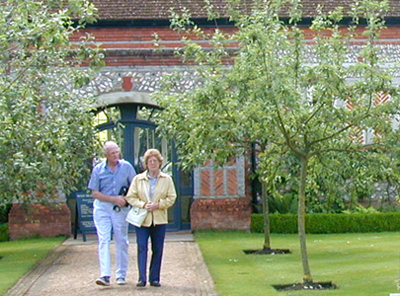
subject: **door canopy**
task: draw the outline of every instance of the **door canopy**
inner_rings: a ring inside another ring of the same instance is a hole
[[[96,109],[101,108],[107,106],[112,106],[124,104],[131,104],[149,106],[159,108],[158,104],[151,98],[150,93],[132,91],[114,92],[102,94],[98,96],[94,106]]]

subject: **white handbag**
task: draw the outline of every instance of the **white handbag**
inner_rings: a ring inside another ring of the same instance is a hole
[[[145,209],[136,207],[132,207],[129,211],[126,218],[126,221],[131,224],[138,227],[141,227],[143,222],[145,219],[147,215],[148,211]]]

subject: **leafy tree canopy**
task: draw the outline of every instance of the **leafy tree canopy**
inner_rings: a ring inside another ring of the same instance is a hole
[[[252,15],[245,15],[234,8],[239,1],[231,1],[230,15],[237,28],[237,33],[228,36],[218,29],[209,37],[198,26],[186,27],[184,32],[193,31],[199,39],[210,40],[213,50],[208,50],[186,36],[182,39],[186,47],[177,51],[183,60],[195,64],[194,76],[202,85],[182,94],[174,91],[181,74],[175,73],[165,80],[164,90],[154,96],[165,110],[159,122],[165,133],[173,137],[181,150],[181,164],[185,167],[193,167],[210,159],[223,164],[233,156],[240,155],[254,143],[257,147],[264,178],[274,178],[291,167],[296,171],[296,164],[291,162],[305,158],[312,161],[310,169],[316,169],[315,174],[322,174],[326,171],[326,177],[335,172],[350,175],[361,171],[354,162],[357,159],[367,165],[366,158],[372,157],[371,167],[382,176],[382,164],[391,162],[389,151],[395,151],[399,131],[393,128],[393,122],[398,119],[399,104],[398,87],[392,84],[391,69],[379,59],[377,42],[380,30],[385,28],[383,19],[379,16],[389,9],[387,1],[362,1],[347,12],[352,17],[353,25],[346,28],[340,24],[345,15],[340,7],[328,14],[317,12],[310,28],[315,37],[311,39],[305,39],[303,30],[297,24],[301,19],[301,1],[268,1],[269,5],[255,6]],[[358,46],[357,61],[350,61],[354,48],[354,37],[365,36],[363,45]],[[279,17],[284,7],[290,12],[290,22],[283,22]],[[390,96],[390,100],[383,104],[376,104],[376,97],[383,94]],[[373,137],[367,143],[357,140],[364,131]],[[367,26],[362,26],[362,33],[358,30],[360,19],[367,20]],[[181,21],[174,20],[174,24],[190,24],[189,20]],[[237,50],[232,58],[232,45],[237,46]],[[393,175],[392,168],[387,170],[387,175]],[[282,170],[271,170],[278,166],[282,166]],[[231,58],[231,66],[225,62]]]
[[[96,67],[102,64],[102,56],[96,48],[85,46],[90,36],[74,43],[70,42],[70,37],[87,23],[94,21],[96,10],[88,0],[42,1],[20,0],[5,0],[0,7],[0,183],[0,204],[5,204],[14,199],[22,202],[51,200],[58,197],[61,192],[67,194],[86,181],[90,167],[87,162],[91,158],[95,141],[90,111],[93,98],[81,89],[89,83]]]

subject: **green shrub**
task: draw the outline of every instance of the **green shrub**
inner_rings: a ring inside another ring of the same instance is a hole
[[[9,235],[8,224],[0,224],[0,242],[8,241],[9,239]]]
[[[309,233],[319,234],[328,233],[380,232],[387,231],[400,231],[400,212],[395,212],[393,213],[348,214],[306,214],[306,232]],[[293,214],[270,214],[270,229],[271,233],[297,233],[297,215]],[[263,214],[252,214],[251,228],[251,232],[258,233],[264,232],[263,221]]]
[[[9,222],[8,221],[8,215],[12,206],[12,202],[0,205],[0,224]]]
[[[271,214],[270,217],[271,232],[278,233],[297,233],[297,215],[293,214]],[[261,231],[264,232],[264,230]]]

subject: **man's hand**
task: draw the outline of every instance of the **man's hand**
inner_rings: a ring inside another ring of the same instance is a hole
[[[114,201],[113,201],[115,205],[121,207],[121,208],[127,205],[127,202],[124,196],[120,195],[114,197]]]

